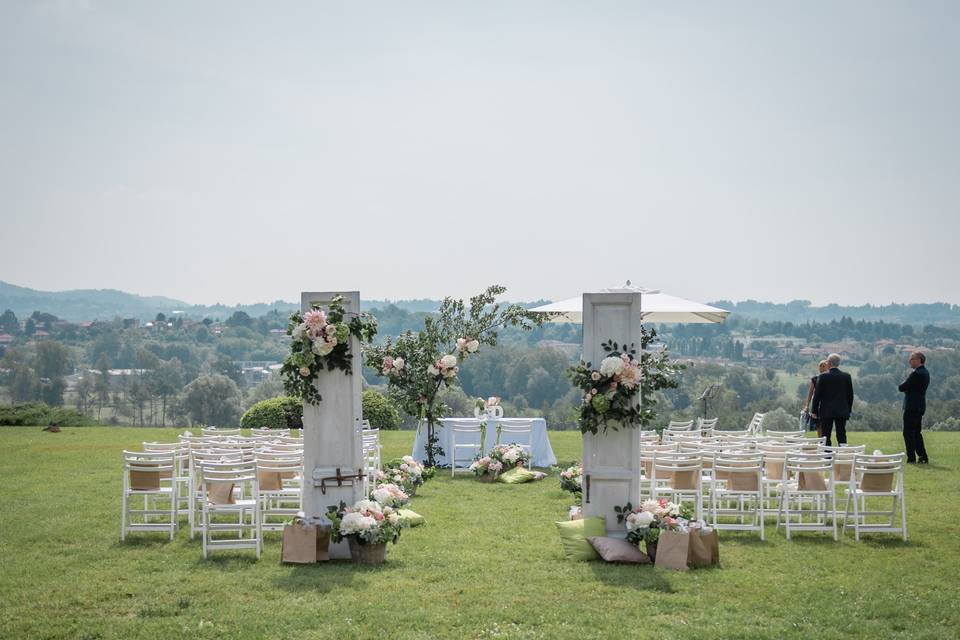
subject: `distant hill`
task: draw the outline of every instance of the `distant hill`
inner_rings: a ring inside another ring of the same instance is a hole
[[[882,321],[891,323],[915,325],[919,327],[927,325],[952,326],[960,326],[960,306],[947,303],[904,304],[847,306],[832,304],[821,307],[813,307],[810,301],[796,300],[783,304],[748,300],[737,303],[724,300],[707,303],[725,309],[738,316],[765,321],[791,322],[795,324],[815,321],[820,322],[828,322],[846,317],[859,321]]]
[[[174,311],[181,311],[187,317],[225,319],[238,310],[256,318],[274,310],[287,315],[298,307],[299,303],[280,300],[248,305],[192,305],[180,300],[158,296],[143,296],[110,289],[97,290],[93,289],[47,292],[14,285],[0,281],[0,312],[10,308],[21,319],[37,311],[47,312],[67,321],[77,322],[121,318],[153,319],[159,312],[169,315]],[[726,309],[740,317],[760,320],[802,323],[810,321],[827,322],[845,317],[860,320],[881,321],[922,326],[929,324],[944,326],[960,326],[960,306],[946,303],[845,306],[834,304],[816,308],[808,301],[798,300],[783,304],[748,300],[737,303],[721,300],[709,304]],[[411,313],[433,312],[439,307],[440,300],[418,299],[414,300],[362,300],[363,309],[384,308],[390,305]],[[541,300],[523,306],[535,306],[549,301]]]

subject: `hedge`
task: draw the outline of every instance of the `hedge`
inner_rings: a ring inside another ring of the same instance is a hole
[[[59,407],[52,407],[42,402],[33,402],[11,405],[0,405],[0,426],[46,426],[55,424],[59,426],[82,426],[97,425],[97,421],[87,416],[76,409]]]
[[[240,424],[241,428],[292,428],[297,429],[302,428],[303,405],[300,399],[288,396],[284,396],[261,401],[253,405],[241,417]]]
[[[401,415],[390,400],[378,391],[372,389],[364,390],[362,395],[363,417],[370,422],[370,427],[388,430],[396,430],[400,428],[402,421]]]

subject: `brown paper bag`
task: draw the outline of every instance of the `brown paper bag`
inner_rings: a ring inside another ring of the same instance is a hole
[[[676,531],[662,531],[658,540],[655,566],[678,570],[688,570],[687,564],[689,549],[689,533]]]
[[[284,525],[282,545],[282,563],[311,564],[318,560],[317,527],[304,524],[301,520],[297,520],[292,524]],[[329,542],[329,530],[327,530],[327,539]]]
[[[717,531],[713,530],[706,532],[701,529],[694,529],[689,532],[688,566],[693,567],[703,567],[715,565],[719,563],[719,548]]]
[[[234,483],[228,482],[207,482],[207,499],[216,504],[235,504],[235,499],[233,493]]]
[[[130,490],[151,491],[160,490],[160,471],[142,471],[132,470],[129,472]]]
[[[864,473],[860,482],[860,490],[867,492],[891,492],[893,488],[893,473]]]
[[[315,526],[316,534],[316,544],[315,548],[316,552],[316,561],[319,562],[327,561],[330,559],[329,554],[330,535],[331,529],[327,526]]]
[[[824,477],[820,472],[812,471],[802,471],[799,473],[798,486],[799,490],[820,491],[826,491],[827,489]]]
[[[257,477],[260,491],[278,491],[282,489],[282,479],[281,472],[257,471]]]

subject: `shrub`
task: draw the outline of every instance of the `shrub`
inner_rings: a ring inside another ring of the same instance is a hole
[[[934,431],[955,432],[960,431],[960,419],[951,416],[937,423],[930,427],[930,431]]]
[[[55,408],[41,402],[26,403],[0,406],[0,426],[45,426],[53,424],[61,426],[77,426],[96,425],[96,421],[75,409],[69,408]]]
[[[241,418],[240,423],[241,428],[292,428],[297,429],[302,428],[303,406],[302,401],[296,398],[288,396],[281,396],[257,402],[246,411]]]
[[[376,390],[369,389],[362,392],[362,405],[363,417],[369,421],[371,427],[387,430],[396,430],[400,428],[402,420],[399,412],[389,399]]]

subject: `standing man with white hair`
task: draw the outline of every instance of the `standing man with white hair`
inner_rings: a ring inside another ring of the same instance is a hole
[[[903,433],[908,463],[928,464],[928,458],[921,431],[922,425],[922,418],[925,411],[925,394],[930,382],[930,377],[925,365],[925,354],[919,351],[914,351],[909,358],[909,365],[913,370],[905,381],[899,385],[899,391],[905,393],[903,409]]]
[[[839,370],[840,358],[839,354],[833,353],[827,359],[829,370],[825,373],[818,376],[816,387],[811,405],[811,414],[818,418],[822,431],[822,435],[826,437],[826,446],[832,446],[831,436],[835,425],[838,445],[843,445],[847,444],[846,431],[846,423],[851,414],[854,396],[851,375]]]

